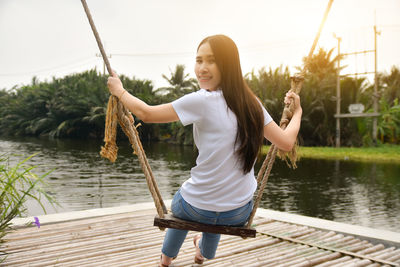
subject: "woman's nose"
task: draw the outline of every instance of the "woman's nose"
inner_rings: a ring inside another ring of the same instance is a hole
[[[199,69],[201,73],[204,73],[208,71],[207,65],[203,63],[201,64]]]

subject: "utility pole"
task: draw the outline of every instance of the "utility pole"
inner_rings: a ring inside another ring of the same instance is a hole
[[[106,70],[106,66],[104,60],[103,62],[103,74],[105,77]],[[102,55],[98,53],[96,53],[96,57],[102,57]],[[106,58],[111,58],[111,54],[110,54],[106,56],[108,57]]]
[[[340,119],[338,116],[340,115],[341,109],[341,99],[340,80],[340,46],[341,38],[336,36],[334,33],[334,39],[335,37],[338,41],[338,46],[337,69],[336,91],[336,116],[337,114],[336,121],[336,147],[340,147]]]

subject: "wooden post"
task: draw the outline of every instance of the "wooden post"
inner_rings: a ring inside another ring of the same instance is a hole
[[[337,68],[337,72],[336,91],[336,115],[339,115],[341,112],[341,100],[340,81],[340,46],[341,38],[335,35],[335,37],[338,41],[338,51]],[[336,117],[336,147],[340,147],[340,118],[338,117]]]
[[[374,70],[375,74],[374,81],[374,86],[373,103],[373,107],[374,113],[378,113],[378,102],[379,98],[378,89],[378,84],[377,65],[377,36],[379,33],[376,28],[376,25],[374,25],[374,42],[375,66]],[[373,121],[373,130],[372,135],[374,144],[377,144],[377,124],[378,118],[374,116]]]

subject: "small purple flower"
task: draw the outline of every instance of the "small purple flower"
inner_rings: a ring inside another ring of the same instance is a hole
[[[34,223],[39,229],[40,227],[40,223],[38,217],[34,217],[34,221],[35,219]]]

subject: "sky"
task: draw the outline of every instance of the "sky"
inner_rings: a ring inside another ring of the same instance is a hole
[[[240,0],[145,0],[86,0],[106,51],[110,58],[111,67],[119,74],[123,74],[140,79],[152,80],[155,88],[167,85],[161,74],[169,76],[177,64],[185,64],[186,72],[194,78],[194,67],[197,45],[204,37],[215,34],[224,34],[232,38],[238,46],[244,75],[252,71],[258,72],[262,67],[275,69],[280,66],[287,67],[294,73],[296,66],[301,66],[303,58],[308,55],[329,0],[323,0]],[[30,84],[33,76],[43,81],[95,68],[103,73],[103,62],[80,0],[0,0],[0,90]],[[337,40],[334,35],[341,37],[341,53],[347,53],[374,49],[374,24],[380,33],[377,38],[377,56],[378,72],[389,72],[392,66],[400,67],[400,0],[334,0],[319,42],[317,48],[334,49],[333,56],[337,54]],[[347,66],[342,73],[367,72],[374,72],[374,53],[366,53],[347,57],[341,64]]]

